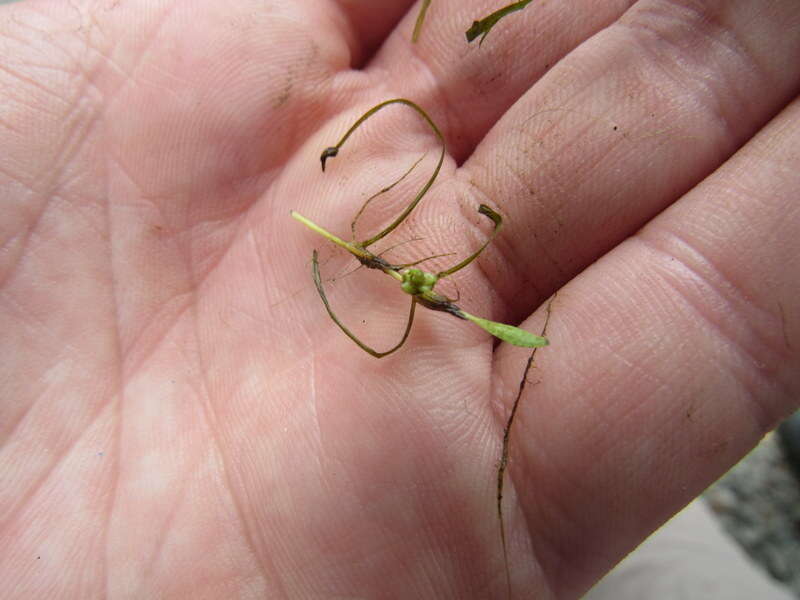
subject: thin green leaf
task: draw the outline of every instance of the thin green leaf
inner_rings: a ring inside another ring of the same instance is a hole
[[[465,318],[473,322],[494,336],[500,339],[516,346],[533,348],[545,346],[550,343],[546,338],[536,335],[517,327],[484,319],[470,314],[462,310],[461,313]]]
[[[423,23],[425,19],[426,13],[429,7],[431,0],[423,0],[418,15],[413,32],[412,37],[412,42],[415,43],[418,41],[421,31]]]
[[[472,25],[465,33],[467,41],[471,42],[480,35],[479,45],[481,45],[488,33],[500,19],[514,12],[521,10],[527,6],[533,0],[523,0],[506,6],[494,12],[480,20],[474,21]]]
[[[492,233],[477,251],[459,263],[450,268],[436,274],[440,279],[452,274],[467,266],[479,256],[483,251],[494,239],[502,228],[503,222],[501,215],[482,203],[479,207],[478,212],[483,215],[488,217],[494,224],[494,228]]]
[[[427,113],[419,106],[410,100],[402,98],[395,98],[380,103],[372,107],[358,119],[345,133],[336,145],[325,149],[321,155],[322,170],[324,171],[327,159],[337,156],[340,149],[350,136],[354,132],[368,119],[376,113],[386,107],[393,104],[403,104],[415,110],[425,121],[429,125],[441,144],[441,151],[433,173],[414,198],[393,222],[378,233],[358,244],[361,248],[366,248],[378,241],[390,233],[403,222],[431,187],[441,169],[446,151],[444,137],[442,133]]]
[[[377,358],[381,358],[394,352],[400,348],[408,338],[414,318],[416,303],[416,299],[412,298],[406,326],[402,337],[396,345],[387,351],[381,352],[374,349],[363,342],[342,323],[332,309],[325,293],[319,269],[318,254],[315,248],[312,255],[312,276],[314,283],[329,316],[340,329],[353,341],[361,348],[368,353]]]

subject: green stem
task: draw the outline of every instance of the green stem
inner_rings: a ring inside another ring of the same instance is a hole
[[[358,258],[369,261],[375,257],[372,253],[358,246],[343,240],[299,213],[293,210],[290,212],[291,216],[306,226],[310,229],[343,248]],[[391,269],[383,269],[384,272],[392,276],[399,281],[402,281],[402,275]]]
[[[415,43],[418,41],[419,37],[426,14],[430,4],[431,0],[423,0],[421,7],[416,20],[415,25],[412,36],[412,42]]]

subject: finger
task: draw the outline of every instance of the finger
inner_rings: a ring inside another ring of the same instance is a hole
[[[538,383],[525,398],[514,431],[518,456],[511,469],[534,549],[560,598],[575,597],[668,517],[736,462],[780,417],[796,407],[800,391],[800,214],[796,199],[800,193],[800,174],[796,149],[800,143],[800,103],[798,99],[718,171],[638,233],[569,284],[556,298],[550,327],[551,347],[539,354]],[[516,386],[520,361],[502,363],[506,389]]]
[[[508,218],[508,227],[494,248],[504,255],[488,269],[494,291],[509,302],[512,315],[524,315],[554,290],[639,227],[716,168],[796,94],[800,85],[800,62],[789,59],[800,55],[800,10],[795,2],[764,4],[746,2],[706,5],[702,11],[689,11],[677,2],[641,1],[615,25],[598,34],[566,58],[516,104],[491,131],[461,170],[462,196],[470,206],[493,200]],[[521,293],[519,280],[530,282]]]
[[[567,2],[535,2],[501,21],[480,47],[476,41],[468,45],[464,34],[472,22],[493,12],[499,7],[495,0],[437,0],[431,4],[418,43],[409,43],[417,11],[411,10],[384,49],[368,66],[367,73],[378,74],[402,94],[447,115],[450,151],[459,162],[467,156],[491,126],[537,79],[566,54],[587,38],[612,22],[631,4],[631,0],[618,0],[600,3],[583,0]]]
[[[351,48],[352,57],[351,66],[358,66],[364,63],[397,24],[401,17],[408,12],[414,4],[413,0],[397,0],[376,2],[372,0],[336,0],[335,3],[347,20],[351,35],[345,36]]]

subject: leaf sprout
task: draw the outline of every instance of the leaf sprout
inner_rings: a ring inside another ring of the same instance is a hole
[[[352,241],[347,242],[295,211],[291,211],[291,216],[312,230],[349,252],[365,267],[380,270],[399,281],[402,291],[411,296],[408,318],[403,335],[396,345],[386,351],[378,351],[361,341],[338,317],[333,310],[325,293],[319,268],[318,255],[315,249],[312,255],[312,277],[316,288],[330,317],[339,328],[364,351],[377,358],[389,355],[399,349],[409,337],[417,303],[431,310],[448,313],[457,318],[470,321],[500,339],[516,346],[534,348],[548,345],[548,340],[517,327],[492,321],[469,313],[460,307],[451,299],[434,291],[437,282],[459,271],[474,261],[500,232],[503,223],[501,215],[483,203],[477,211],[492,221],[494,228],[489,238],[474,252],[461,261],[447,269],[434,273],[419,269],[414,266],[433,257],[429,257],[415,263],[392,264],[370,251],[368,247],[388,235],[404,221],[431,187],[441,168],[445,154],[444,137],[439,129],[423,109],[413,102],[402,98],[396,98],[379,103],[361,116],[345,133],[336,145],[323,150],[320,158],[323,172],[327,160],[337,156],[340,149],[355,130],[374,114],[386,107],[395,104],[405,105],[416,111],[430,127],[441,143],[441,151],[433,173],[411,201],[391,223],[379,232],[362,241],[357,241],[355,237],[356,222],[369,202],[377,195],[389,190],[413,169],[417,162],[396,182],[367,199],[351,223]]]

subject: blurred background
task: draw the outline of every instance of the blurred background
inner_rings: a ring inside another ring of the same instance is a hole
[[[800,598],[800,410],[773,432],[767,435],[753,451],[702,495],[725,529],[764,570],[776,580],[785,584]]]

